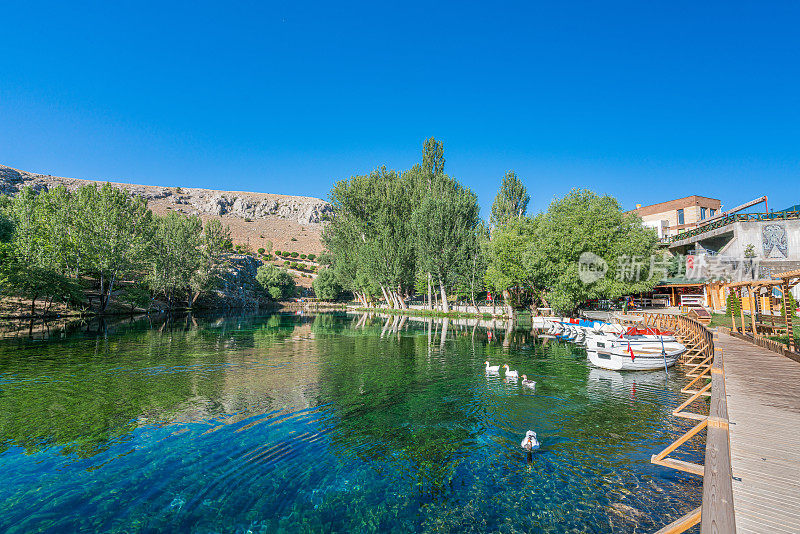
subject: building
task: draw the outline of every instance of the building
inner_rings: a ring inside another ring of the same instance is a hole
[[[700,222],[715,216],[719,214],[721,207],[721,200],[695,195],[647,206],[637,205],[636,209],[632,211],[641,217],[645,225],[655,228],[660,239],[673,236],[685,231],[697,228]]]
[[[652,293],[640,296],[644,300],[650,299],[676,306],[704,305],[716,311],[724,310],[728,293],[727,282],[745,280],[771,280],[775,275],[800,269],[800,204],[773,212],[767,211],[767,197],[761,197],[722,213],[719,200],[694,196],[639,208],[633,211],[642,217],[645,225],[657,228],[663,244],[672,255],[684,257],[685,271],[678,277],[662,280]],[[762,291],[758,302],[762,309],[778,306],[778,292],[772,294]],[[764,203],[764,212],[744,213],[740,211]],[[796,299],[800,300],[800,283],[792,291]],[[743,308],[749,312],[746,301]]]

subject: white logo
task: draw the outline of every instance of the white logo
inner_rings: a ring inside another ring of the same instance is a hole
[[[580,255],[578,266],[579,277],[583,283],[588,285],[601,279],[604,277],[608,269],[608,264],[602,257],[590,252],[585,252]]]

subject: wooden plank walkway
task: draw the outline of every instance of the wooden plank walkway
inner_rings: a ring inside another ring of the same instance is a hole
[[[722,348],[728,413],[735,519],[738,533],[800,533],[800,363],[773,352],[720,332],[716,346]]]

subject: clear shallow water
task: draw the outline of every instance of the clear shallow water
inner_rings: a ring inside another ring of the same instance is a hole
[[[669,416],[684,380],[683,372],[623,374],[589,368],[584,351],[567,344],[537,339],[521,328],[509,333],[449,323],[442,343],[443,323],[326,314],[313,316],[219,317],[136,323],[68,335],[46,341],[0,340],[0,531],[233,532],[653,532],[699,504],[701,479],[652,465],[648,460],[692,424]],[[507,363],[538,382],[535,392],[484,373],[484,360],[497,364]],[[543,447],[528,461],[519,444],[527,429],[537,431]],[[702,438],[676,457],[702,463]]]

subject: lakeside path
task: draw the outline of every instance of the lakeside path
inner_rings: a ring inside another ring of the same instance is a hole
[[[729,426],[734,505],[737,533],[800,533],[800,464],[800,363],[773,352],[720,332],[716,346],[722,348],[724,356],[724,368]]]

